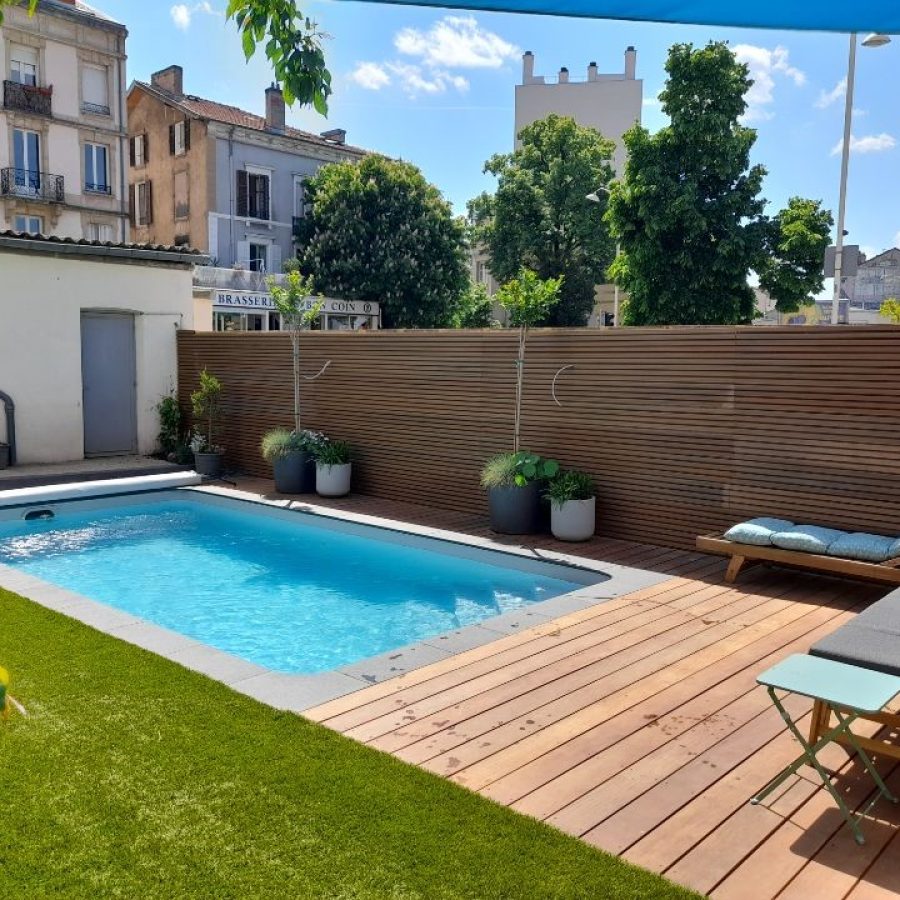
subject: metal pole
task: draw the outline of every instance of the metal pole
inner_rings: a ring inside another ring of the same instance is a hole
[[[845,219],[846,195],[852,120],[852,109],[854,90],[857,35],[852,32],[850,39],[844,121],[837,229],[835,252],[833,303],[831,315],[831,325],[837,325],[840,321],[839,315],[842,265],[843,243]]]
[[[620,323],[619,318],[619,286],[616,281],[614,284],[614,306],[613,327],[619,327]],[[617,242],[616,249],[616,258],[619,257],[621,250],[621,246],[619,242]]]

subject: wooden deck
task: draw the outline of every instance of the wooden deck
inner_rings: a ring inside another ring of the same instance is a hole
[[[791,780],[762,807],[750,807],[748,799],[799,752],[754,676],[791,652],[802,652],[888,589],[796,572],[755,569],[737,585],[724,584],[724,561],[699,554],[599,538],[576,548],[584,556],[661,571],[673,577],[660,585],[581,611],[320,706],[307,715],[349,736],[420,766],[681,883],[718,898],[885,898],[900,895],[900,808],[879,802],[863,826],[868,843],[858,848],[830,798],[811,774]],[[369,513],[484,534],[484,523],[467,515],[351,497],[333,505]],[[861,807],[872,793],[871,779],[836,746],[821,757],[839,773],[837,783],[851,807]],[[900,792],[900,765],[883,759],[877,763],[896,792]],[[786,705],[796,716],[808,718],[811,703],[795,696]],[[542,537],[534,546],[564,547]]]

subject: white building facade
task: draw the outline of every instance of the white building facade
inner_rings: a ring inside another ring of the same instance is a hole
[[[124,101],[127,29],[78,0],[41,0],[33,17],[24,6],[6,7],[0,34],[0,63],[3,75],[2,106],[0,110],[0,229],[81,239],[122,242],[128,239],[127,174],[124,166],[126,134]]]

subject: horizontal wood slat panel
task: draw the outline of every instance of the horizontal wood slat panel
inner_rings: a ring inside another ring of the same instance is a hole
[[[593,473],[599,485],[598,531],[605,536],[691,549],[698,534],[715,532],[742,518],[765,514],[841,527],[900,534],[900,487],[895,476],[900,458],[900,327],[875,326],[834,329],[766,328],[700,328],[534,331],[528,340],[522,445]],[[302,383],[303,423],[354,444],[356,489],[381,497],[432,504],[468,513],[485,510],[477,480],[484,458],[511,445],[514,408],[516,333],[507,330],[467,331],[312,333],[302,337],[302,372],[313,376],[327,360],[331,363],[320,379]],[[221,378],[225,387],[225,419],[220,437],[231,463],[253,475],[271,476],[257,449],[265,429],[292,424],[291,350],[287,334],[178,333],[179,400],[186,409],[203,366]],[[557,384],[558,407],[549,392],[553,377],[565,365]]]

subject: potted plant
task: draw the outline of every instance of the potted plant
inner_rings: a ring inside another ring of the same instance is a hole
[[[287,274],[283,286],[271,277],[267,279],[267,284],[277,311],[281,314],[283,323],[290,336],[292,353],[293,389],[293,432],[283,428],[271,429],[263,438],[261,449],[263,457],[272,464],[277,490],[282,493],[312,493],[315,489],[315,451],[325,437],[317,433],[302,430],[300,421],[300,334],[318,318],[322,307],[321,301],[311,301],[312,280],[301,275],[292,261],[286,261],[285,268]]]
[[[584,541],[593,536],[595,528],[596,502],[596,487],[591,477],[585,473],[572,470],[563,470],[548,484],[545,494],[550,503],[551,515],[551,532],[557,539],[565,541]]]
[[[194,467],[197,474],[214,476],[220,473],[224,449],[215,443],[214,432],[217,425],[220,411],[223,388],[221,382],[204,368],[201,372],[199,388],[191,394],[192,410],[195,421],[195,426],[190,443],[194,456]],[[197,426],[197,422],[204,422],[205,430],[201,431]]]
[[[482,470],[481,485],[487,489],[491,530],[505,534],[526,534],[540,531],[540,493],[542,485],[558,473],[559,465],[555,460],[545,459],[535,454],[522,451],[515,453],[503,453],[489,459]]]
[[[351,448],[347,442],[334,440],[327,440],[316,450],[316,490],[319,495],[329,497],[335,497],[344,496],[350,492],[351,482]]]
[[[327,440],[321,433],[303,429],[294,432],[286,428],[274,428],[265,434],[261,443],[262,457],[272,465],[276,491],[288,494],[313,493],[316,488],[316,474],[315,461],[318,450]]]

